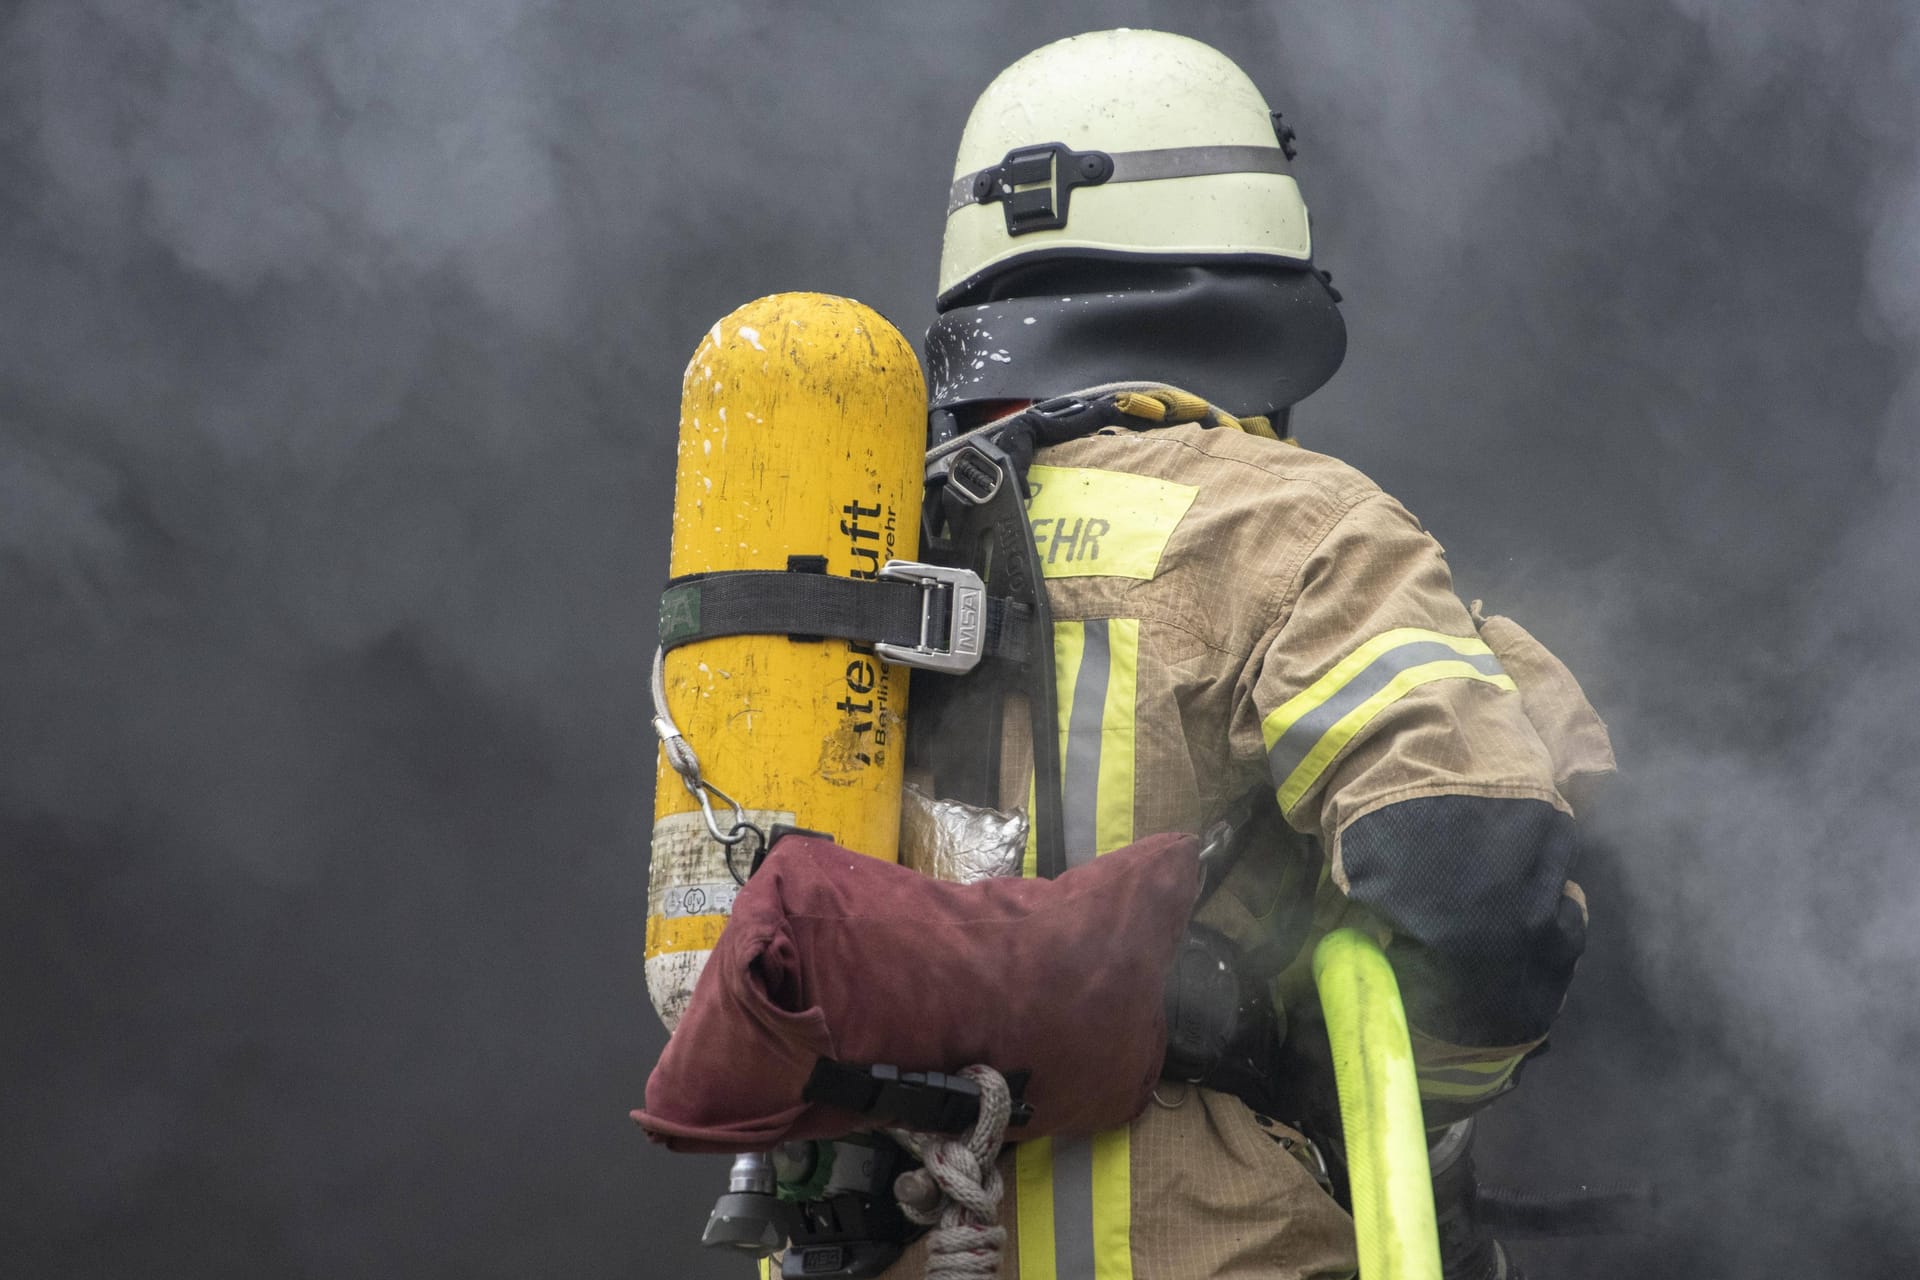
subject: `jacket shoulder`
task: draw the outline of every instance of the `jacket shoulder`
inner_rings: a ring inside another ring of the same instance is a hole
[[[1119,470],[1200,486],[1205,491],[1271,499],[1283,496],[1315,506],[1343,509],[1381,492],[1379,486],[1358,469],[1330,455],[1234,430],[1186,424],[1140,432],[1108,431],[1043,450],[1040,460],[1049,464]]]
[[[1282,617],[1307,563],[1337,528],[1371,528],[1400,509],[1363,472],[1331,456],[1230,429],[1183,425],[1138,432],[1103,433],[1044,448],[1036,458],[1036,467],[1081,470],[1072,486],[1044,470],[1037,471],[1047,495],[1029,508],[1048,577],[1077,576],[1053,584],[1063,609],[1147,612],[1200,634],[1215,648],[1245,654]],[[1100,557],[1080,556],[1069,569],[1058,564],[1078,519],[1100,524]],[[1123,545],[1141,552],[1124,573],[1117,569],[1114,552]]]

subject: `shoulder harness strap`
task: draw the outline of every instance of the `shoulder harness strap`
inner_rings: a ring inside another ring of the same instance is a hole
[[[1050,879],[1066,869],[1057,690],[1053,663],[1052,628],[1042,569],[1026,517],[1026,474],[1038,449],[1114,428],[1140,431],[1192,421],[1276,438],[1266,419],[1235,419],[1198,396],[1160,383],[1112,384],[1045,401],[936,446],[927,458],[923,546],[936,549],[935,558],[974,571],[986,585],[988,598],[1021,608],[1032,638],[1026,661],[985,662],[965,679],[917,686],[911,728],[917,756],[931,764],[944,792],[970,804],[998,806],[1005,703],[1013,693],[1025,696],[1034,761],[1033,822],[1036,874]]]

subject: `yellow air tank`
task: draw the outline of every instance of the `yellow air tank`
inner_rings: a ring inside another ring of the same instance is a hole
[[[702,340],[684,374],[670,565],[672,577],[719,571],[813,567],[841,577],[870,578],[890,559],[913,559],[918,549],[926,398],[921,368],[909,343],[889,321],[855,300],[794,292],[758,299],[722,318]],[[908,672],[880,661],[869,646],[843,640],[747,635],[704,639],[666,653],[663,686],[670,715],[699,759],[703,778],[744,807],[746,819],[764,832],[776,822],[824,831],[852,850],[891,860],[897,857]],[[650,997],[671,1030],[725,922],[752,847],[743,845],[733,865],[663,750],[656,772],[645,964]],[[732,826],[732,809],[712,801],[721,831]]]

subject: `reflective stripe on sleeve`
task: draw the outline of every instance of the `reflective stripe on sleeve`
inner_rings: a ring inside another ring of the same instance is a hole
[[[1516,688],[1484,641],[1415,628],[1398,628],[1367,640],[1306,689],[1267,716],[1261,727],[1282,810],[1290,812],[1344,748],[1378,713],[1417,687],[1436,680],[1462,678],[1483,682],[1508,692]]]

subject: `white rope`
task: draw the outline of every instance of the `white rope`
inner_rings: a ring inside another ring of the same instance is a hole
[[[1010,1093],[1005,1079],[991,1067],[974,1064],[959,1074],[976,1082],[981,1092],[979,1114],[972,1132],[962,1137],[892,1130],[891,1135],[923,1162],[923,1167],[901,1175],[895,1182],[894,1193],[906,1217],[919,1224],[936,1226],[929,1239],[926,1280],[998,1280],[1007,1232],[996,1223],[1004,1184],[996,1163],[1010,1114]]]

